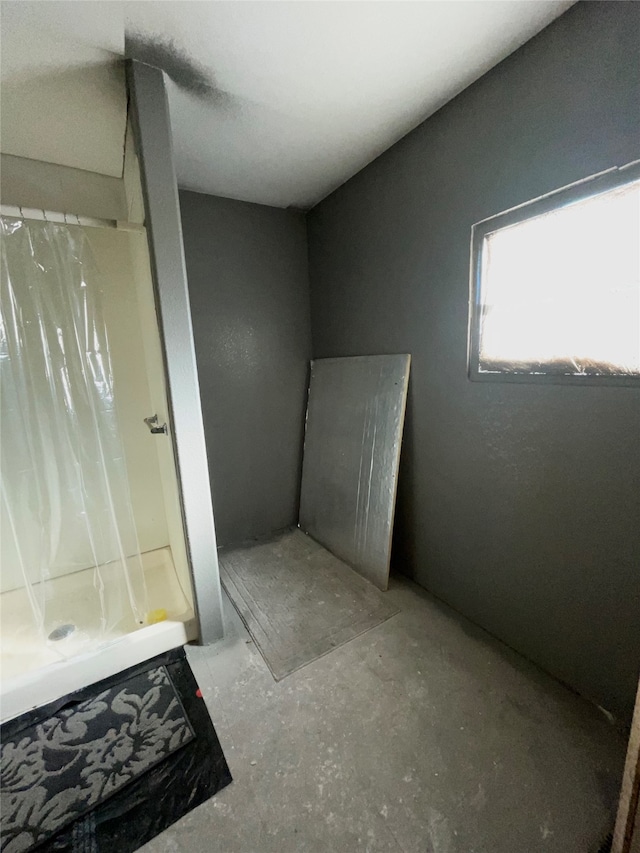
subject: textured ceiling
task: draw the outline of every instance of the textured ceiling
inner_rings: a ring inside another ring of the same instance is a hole
[[[154,2],[77,2],[6,0],[2,3],[3,41],[9,43],[28,27],[37,35],[39,56],[47,53],[47,40],[67,43],[69,64],[84,51],[102,51],[104,56],[123,56],[127,34],[127,53],[161,65],[177,83],[169,82],[169,93],[178,178],[182,187],[281,207],[313,205],[568,8],[573,0],[510,0],[494,2],[308,2]],[[48,72],[60,71],[59,48],[53,50]]]

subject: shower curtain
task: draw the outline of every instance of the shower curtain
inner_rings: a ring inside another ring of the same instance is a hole
[[[102,293],[101,278],[82,227],[1,216],[0,220],[1,254],[0,351],[0,428],[2,491],[0,590],[3,596],[20,589],[27,596],[33,623],[43,640],[69,622],[86,638],[86,646],[145,622],[146,592],[116,408],[108,338],[101,311]]]

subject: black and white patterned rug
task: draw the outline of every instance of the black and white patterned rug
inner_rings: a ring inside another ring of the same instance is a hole
[[[178,649],[7,723],[2,728],[0,807],[1,853],[25,853],[34,849],[94,853],[107,849],[125,852],[134,850],[232,780],[222,751],[183,650]],[[194,767],[196,752],[201,759]]]

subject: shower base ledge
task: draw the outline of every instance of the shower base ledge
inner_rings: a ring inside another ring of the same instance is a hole
[[[186,644],[190,638],[187,633],[187,627],[184,623],[176,621],[164,621],[119,637],[90,652],[57,662],[9,679],[3,683],[0,698],[0,722],[4,722],[32,709],[60,698],[169,650]]]

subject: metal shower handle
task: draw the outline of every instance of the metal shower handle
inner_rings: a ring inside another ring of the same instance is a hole
[[[145,417],[144,420],[145,424],[149,427],[150,432],[153,434],[168,434],[167,424],[158,425],[158,415],[154,414],[153,416]]]

